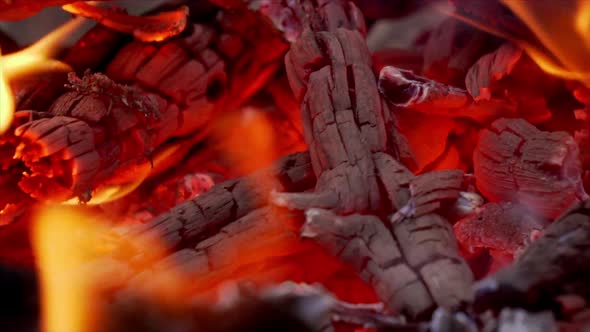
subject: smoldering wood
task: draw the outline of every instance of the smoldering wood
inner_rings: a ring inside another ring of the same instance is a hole
[[[100,74],[88,75],[69,84],[74,90],[58,96],[48,112],[56,117],[29,124],[18,131],[25,136],[19,144],[20,157],[24,157],[30,176],[21,179],[21,189],[36,199],[65,200],[76,197],[85,202],[100,184],[126,182],[125,175],[135,163],[150,163],[172,138],[188,137],[182,148],[173,157],[178,159],[202,136],[216,108],[224,109],[236,107],[263,86],[280,66],[280,58],[286,49],[278,34],[267,27],[267,23],[248,11],[244,11],[246,15],[234,12],[216,17],[220,29],[193,23],[181,36],[159,44],[144,43],[137,41],[129,42],[115,54],[105,69],[108,77]],[[117,44],[122,41],[119,35],[95,29],[90,31],[70,52],[65,59],[73,59],[104,43]],[[43,89],[45,83],[36,85],[34,90],[42,94],[27,96],[23,104],[31,106],[47,95],[56,95],[61,89]],[[50,124],[69,123],[61,131],[71,131],[69,136],[56,144],[49,135],[56,127]],[[89,58],[86,62],[74,61],[76,67],[97,65]],[[46,189],[54,184],[59,190],[58,195],[51,196]],[[38,172],[40,166],[47,163],[53,166],[43,166],[44,171]],[[226,67],[226,59],[232,60],[230,68]],[[46,170],[52,174],[48,177],[41,174]],[[35,156],[37,150],[46,151]],[[52,86],[61,80],[52,80]],[[238,40],[236,44],[227,40]]]
[[[507,100],[496,99],[481,101],[474,101],[466,90],[438,82],[415,74],[409,71],[386,65],[379,74],[379,91],[393,106],[407,108],[428,114],[432,114],[453,117],[469,118],[479,123],[485,123],[498,117],[515,114],[517,105]]]
[[[578,148],[573,138],[565,132],[543,132],[522,119],[508,119],[502,118],[493,122],[488,129],[484,129],[480,134],[478,144],[474,152],[473,162],[477,188],[486,198],[493,202],[507,201],[518,203],[535,212],[549,219],[555,218],[576,202],[585,199],[586,195],[582,186],[580,170],[578,163]]]
[[[575,205],[544,230],[542,236],[531,244],[522,254],[514,264],[497,272],[478,283],[475,288],[475,296],[474,309],[479,310],[492,309],[497,310],[503,307],[511,307],[515,306],[538,310],[554,310],[559,312],[559,306],[556,301],[556,296],[564,294],[576,294],[588,299],[590,292],[587,281],[590,276],[590,255],[587,249],[590,244],[590,202],[586,200]]]
[[[368,50],[360,33],[344,23],[342,28],[330,29],[330,25],[317,24],[304,31],[286,56],[287,71],[293,91],[302,103],[304,136],[309,148],[314,172],[318,179],[314,193],[275,194],[272,200],[274,204],[292,209],[306,210],[307,220],[302,229],[302,236],[313,239],[356,269],[364,280],[372,284],[379,298],[392,310],[406,313],[412,318],[427,318],[437,305],[452,307],[470,299],[471,274],[465,262],[459,257],[452,229],[447,220],[434,213],[445,200],[457,199],[462,178],[461,172],[443,172],[435,176],[445,190],[430,186],[428,180],[413,179],[412,173],[394,159],[399,157],[399,149],[390,149],[398,144],[394,129],[385,125],[391,116],[384,100],[378,92]],[[412,198],[418,208],[408,221],[391,224],[389,231],[378,216],[360,214],[368,212],[392,213],[406,206]],[[446,288],[440,288],[432,278],[432,268],[443,272]],[[345,218],[337,214],[353,214]],[[316,16],[318,20],[324,19],[321,14]]]
[[[100,24],[110,28],[116,31],[133,35],[136,39],[147,42],[160,42],[164,40],[177,35],[185,29],[187,23],[188,7],[181,6],[173,10],[167,11],[162,10],[156,13],[140,16],[133,16],[119,10],[107,9],[92,4],[84,3],[75,3],[71,4],[67,4],[62,7],[67,12],[94,20]]]
[[[99,25],[92,28],[86,33],[70,48],[66,50],[64,55],[61,60],[72,68],[77,73],[81,75],[87,70],[93,71],[107,63],[127,40],[124,35]],[[28,79],[24,82],[19,81],[11,83],[15,96],[16,108],[19,110],[34,110],[44,112],[52,105],[47,101],[53,101],[67,91],[64,86],[67,82],[67,77],[66,73],[56,73],[51,75],[38,76]]]
[[[314,185],[315,177],[312,170],[308,153],[297,153],[282,158],[274,165],[267,169],[259,171],[251,175],[218,184],[205,193],[193,199],[179,205],[134,230],[133,234],[142,234],[157,236],[162,239],[166,247],[171,248],[186,247],[218,232],[222,227],[243,217],[254,210],[263,206],[268,202],[268,195],[272,190],[303,191]]]
[[[547,219],[537,215],[523,206],[514,203],[506,202],[498,203],[487,203],[476,210],[475,213],[454,223],[454,231],[460,245],[469,252],[473,253],[480,249],[489,250],[492,254],[505,255],[509,257],[513,257],[519,252],[525,249],[534,239],[549,223]]]
[[[341,212],[368,211],[378,209],[380,205],[380,197],[374,165],[371,154],[387,150],[388,134],[385,127],[383,104],[379,96],[370,64],[370,56],[360,33],[350,30],[340,28],[334,33],[305,31],[286,56],[287,71],[294,92],[302,102],[304,137],[309,147],[314,171],[319,178],[315,194],[280,195],[275,202],[282,205],[301,208],[317,206],[337,208]],[[303,70],[303,66],[311,66],[311,72]],[[308,86],[302,85],[307,81]]]
[[[452,227],[446,219],[435,213],[445,198],[458,197],[458,190],[453,188],[458,186],[462,179],[456,177],[448,183],[431,181],[433,177],[443,179],[440,175],[426,174],[421,182],[419,178],[413,183],[415,200],[419,212],[414,215],[408,215],[404,220],[385,225],[378,216],[357,214],[345,217],[338,216],[326,210],[314,209],[306,211],[307,218],[302,230],[302,236],[313,239],[358,270],[362,278],[373,285],[379,298],[392,310],[403,313],[414,319],[427,319],[437,306],[452,308],[467,302],[471,299],[470,285],[472,281],[471,271],[457,253],[457,245],[452,231]],[[385,173],[397,178],[396,182],[390,181],[386,191],[396,199],[391,202],[405,207],[411,196],[411,176],[407,170],[403,173],[403,166],[396,166],[395,160],[390,159]],[[438,278],[444,278],[444,288],[438,286],[431,278],[434,274],[433,270],[437,270]],[[436,206],[422,203],[437,202]],[[429,209],[419,209],[425,206]]]
[[[505,43],[495,51],[482,56],[468,71],[465,78],[465,83],[467,90],[475,100],[490,100],[492,96],[491,89],[492,84],[505,76],[510,74],[523,55],[522,49],[510,43]]]

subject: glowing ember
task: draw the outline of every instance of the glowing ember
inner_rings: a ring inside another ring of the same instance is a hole
[[[0,20],[7,20],[9,21],[23,19],[30,16],[35,14],[45,7],[62,5],[68,3],[76,1],[77,0],[4,0],[0,2]]]
[[[161,41],[179,34],[185,29],[187,21],[188,11],[188,7],[184,6],[173,11],[163,12],[150,16],[146,16],[138,17],[129,15],[125,13],[102,8],[88,3],[78,2],[73,4],[63,5],[63,9],[73,14],[80,15],[95,20],[101,24],[114,30],[131,34],[138,39],[145,42],[156,42]]]
[[[21,51],[0,57],[0,134],[4,133],[11,125],[15,109],[14,98],[10,88],[10,82],[15,79],[30,75],[38,75],[45,72],[68,72],[72,69],[65,63],[52,59],[63,47],[63,45],[68,36],[82,25],[84,19],[80,18],[71,21],[50,33],[33,45]]]

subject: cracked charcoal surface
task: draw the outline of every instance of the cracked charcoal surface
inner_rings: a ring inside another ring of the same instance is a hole
[[[268,193],[273,190],[301,191],[313,186],[315,179],[307,153],[297,153],[282,158],[269,168],[245,177],[227,181],[216,185],[204,194],[183,203],[134,230],[134,234],[156,235],[162,237],[166,245],[170,248],[176,248],[194,243],[205,238],[209,235],[214,234],[227,224],[235,221],[267,203]]]
[[[578,158],[578,148],[573,138],[565,132],[543,132],[521,119],[506,119],[502,118],[493,122],[489,128],[482,131],[474,155],[474,170],[477,187],[486,198],[493,202],[507,201],[518,203],[535,212],[549,219],[554,219],[572,205],[587,196],[583,189]]]
[[[514,264],[500,271],[480,282],[476,288],[475,307],[479,310],[490,308],[496,309],[506,306],[520,306],[531,309],[555,309],[555,296],[572,292],[588,298],[590,294],[590,288],[587,281],[590,277],[590,253],[588,249],[590,245],[590,202],[586,200],[577,204],[545,229],[542,236],[528,247]]]
[[[33,175],[22,179],[21,188],[32,197],[43,200],[50,199],[49,188],[56,187],[61,193],[52,198],[59,201],[77,197],[86,202],[90,192],[106,181],[117,184],[131,182],[128,177],[136,163],[153,163],[154,153],[171,139],[190,136],[172,158],[181,158],[201,137],[216,108],[234,108],[260,89],[279,67],[287,45],[275,31],[254,14],[244,9],[242,15],[238,12],[219,13],[215,27],[191,23],[182,35],[157,44],[131,41],[115,53],[106,66],[106,76],[100,74],[88,75],[70,84],[73,90],[59,95],[49,110],[52,118],[33,121],[17,131],[22,134],[21,149],[30,152],[20,155]],[[89,49],[80,45],[102,46],[106,43],[112,43],[110,50],[121,43],[120,36],[93,29],[69,53],[66,59],[74,59],[74,52],[88,53]],[[73,68],[96,67],[91,58],[84,62],[74,61]],[[34,105],[39,96],[23,96],[22,105]],[[39,90],[45,96],[44,82],[39,82],[29,94]],[[132,100],[122,91],[132,91],[139,97]],[[56,136],[65,137],[63,131],[69,131],[68,139],[56,141]],[[69,125],[56,130],[54,125],[65,122]],[[244,29],[242,25],[249,25],[250,29]],[[41,149],[42,155],[35,155]]]
[[[314,193],[281,194],[274,199],[276,204],[296,209],[308,209],[306,222],[301,235],[313,239],[356,269],[364,280],[372,284],[379,298],[392,310],[406,313],[413,318],[427,318],[436,306],[453,307],[471,299],[470,286],[472,278],[469,268],[457,253],[457,245],[450,225],[447,220],[434,212],[439,210],[444,201],[452,201],[458,197],[462,179],[461,171],[439,172],[416,178],[403,166],[394,159],[400,157],[392,147],[398,144],[393,128],[386,125],[391,114],[377,90],[376,79],[370,69],[370,56],[360,32],[343,28],[324,31],[305,30],[286,56],[287,70],[292,88],[301,101],[305,140],[308,144],[314,172],[318,179]],[[377,216],[362,213],[381,212],[390,205],[394,212],[407,205],[410,199],[416,207],[408,219],[390,226]],[[337,214],[353,214],[345,218]]]

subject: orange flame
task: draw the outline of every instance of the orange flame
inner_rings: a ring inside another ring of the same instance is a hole
[[[68,72],[72,69],[65,63],[52,59],[63,47],[69,35],[80,27],[84,21],[81,17],[70,21],[47,35],[31,46],[18,52],[2,56],[0,56],[0,134],[5,133],[11,125],[14,115],[15,110],[14,97],[10,87],[10,82],[17,78],[29,75],[36,75],[45,72]]]
[[[89,244],[93,242],[89,237],[87,244],[75,241],[75,234],[98,234],[100,226],[90,220],[83,218],[73,210],[69,210],[57,208],[49,208],[39,214],[33,237],[36,255],[38,259],[41,278],[42,298],[42,313],[45,332],[91,332],[92,320],[95,315],[94,301],[90,299],[91,289],[87,272],[80,268],[92,253],[92,249]]]
[[[74,208],[62,206],[47,206],[37,212],[32,238],[39,269],[42,295],[42,308],[43,332],[89,332],[98,331],[107,323],[105,315],[107,303],[105,295],[116,289],[133,285],[135,291],[139,291],[163,304],[174,303],[174,299],[187,295],[187,291],[190,281],[174,266],[170,265],[155,271],[149,270],[167,254],[164,248],[157,239],[145,237],[135,237],[113,230],[106,221],[82,208]],[[135,273],[133,269],[151,271],[147,278],[133,279]]]

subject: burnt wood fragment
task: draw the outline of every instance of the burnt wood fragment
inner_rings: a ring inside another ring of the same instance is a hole
[[[281,158],[275,165],[250,175],[218,184],[205,193],[193,199],[179,205],[134,230],[132,234],[142,234],[162,238],[166,247],[171,248],[185,247],[218,232],[222,227],[243,217],[254,210],[263,206],[268,202],[268,196],[271,190],[302,191],[313,186],[315,178],[311,168],[311,164],[307,153],[298,153]]]
[[[448,221],[436,214],[429,214],[394,224],[389,230],[378,217],[369,215],[353,215],[342,218],[326,210],[312,209],[307,211],[307,220],[302,230],[302,236],[313,239],[359,271],[362,278],[372,284],[378,295],[390,309],[407,315],[413,319],[428,319],[436,306],[453,308],[471,299],[470,285],[472,277],[468,267],[458,255],[455,241]]]
[[[506,202],[488,203],[476,209],[476,212],[454,223],[454,231],[460,245],[467,255],[477,254],[482,250],[487,250],[494,260],[494,269],[510,263],[537,237],[548,224],[548,220],[537,215],[524,207],[514,203]]]
[[[550,219],[555,218],[575,203],[586,198],[582,183],[578,158],[578,148],[573,138],[565,132],[543,132],[522,119],[502,119],[495,120],[489,127],[481,132],[473,160],[477,188],[488,199],[493,202],[508,201],[521,204],[532,211]]]
[[[542,236],[531,244],[522,254],[515,263],[501,270],[480,282],[475,287],[475,305],[476,310],[495,309],[506,307],[521,307],[529,309],[558,309],[556,296],[566,294],[577,294],[587,299],[590,294],[590,288],[587,281],[590,277],[590,252],[588,248],[590,244],[590,204],[587,200],[577,204],[569,210],[544,230]]]
[[[491,97],[490,87],[494,82],[499,80],[505,76],[510,74],[522,56],[523,50],[510,43],[506,43],[500,47],[494,52],[482,56],[468,71],[465,78],[465,85],[470,94],[477,100],[489,100]]]
[[[379,77],[379,89],[382,95],[394,106],[411,109],[427,114],[441,115],[451,117],[459,117],[468,118],[480,123],[484,123],[500,116],[514,114],[516,110],[516,105],[508,101],[496,99],[479,102],[473,100],[469,95],[466,90],[441,83],[416,75],[409,71],[389,66],[382,68]]]

